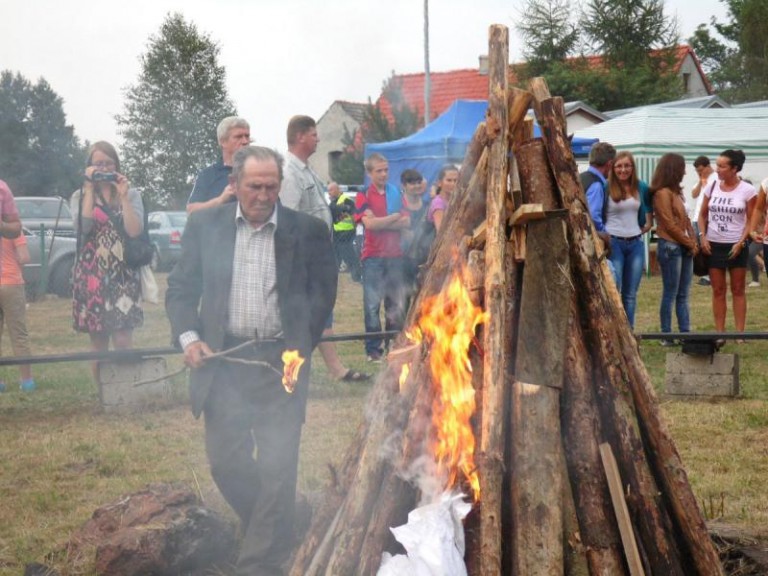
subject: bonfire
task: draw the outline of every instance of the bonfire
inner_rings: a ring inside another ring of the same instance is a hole
[[[421,288],[409,311],[406,331],[398,337],[368,401],[368,417],[347,452],[292,562],[291,576],[330,576],[375,575],[382,567],[382,559],[406,551],[394,536],[420,506],[464,500],[470,509],[455,539],[464,563],[446,574],[481,575],[719,575],[723,572],[676,448],[659,414],[655,394],[629,327],[589,215],[565,128],[562,98],[552,97],[542,79],[533,79],[529,91],[508,88],[508,43],[506,27],[492,26],[489,45],[489,111],[485,122],[478,127],[461,169],[459,188],[454,194],[424,270]],[[525,113],[533,106],[543,137],[534,140],[532,121]]]

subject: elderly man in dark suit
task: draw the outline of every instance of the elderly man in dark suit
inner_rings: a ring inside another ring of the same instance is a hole
[[[214,481],[243,524],[243,541],[236,569],[240,576],[278,576],[294,545],[292,528],[300,434],[308,391],[309,360],[333,307],[336,295],[337,271],[329,234],[322,220],[285,208],[277,202],[282,178],[282,157],[272,149],[250,146],[235,153],[231,183],[238,201],[191,214],[183,236],[181,259],[168,278],[166,309],[171,323],[174,341],[183,347],[185,361],[193,370],[190,378],[192,409],[196,417],[205,414],[206,448]],[[282,352],[296,349],[305,360],[294,393],[288,393],[281,383]],[[216,352],[232,348],[253,339],[257,341],[234,354],[252,363],[235,363],[209,357]]]

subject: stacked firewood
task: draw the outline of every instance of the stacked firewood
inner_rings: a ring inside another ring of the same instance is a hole
[[[462,167],[459,191],[453,197],[426,268],[421,288],[409,312],[408,325],[416,322],[422,302],[441,291],[460,264],[469,270],[468,290],[489,315],[472,353],[473,383],[479,408],[474,420],[480,495],[465,523],[467,567],[470,575],[721,575],[722,569],[675,446],[659,414],[655,393],[625,316],[590,219],[566,132],[562,99],[550,95],[543,79],[532,80],[529,91],[508,88],[508,31],[502,26],[491,26],[489,40],[489,108],[486,122],[478,127]],[[407,479],[406,472],[421,452],[429,427],[434,390],[427,367],[428,346],[414,346],[402,335],[369,398],[368,418],[350,448],[292,564],[291,575],[375,575],[384,551],[400,552],[389,528],[403,524],[420,499],[419,489]],[[533,140],[532,121],[525,114],[533,106],[543,137]],[[398,382],[403,362],[410,365],[407,387]]]

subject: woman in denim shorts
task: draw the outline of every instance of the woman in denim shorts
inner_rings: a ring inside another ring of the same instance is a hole
[[[712,291],[712,306],[716,331],[724,332],[727,308],[726,293],[727,288],[726,270],[729,276],[736,331],[745,331],[747,304],[746,299],[746,273],[749,252],[747,242],[750,230],[749,223],[755,207],[757,194],[753,186],[740,178],[739,174],[745,162],[745,156],[742,151],[729,149],[721,153],[716,162],[717,181],[704,191],[705,196],[699,216],[699,224],[701,247],[704,253],[709,255],[709,268]]]

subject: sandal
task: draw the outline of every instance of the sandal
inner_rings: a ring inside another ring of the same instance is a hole
[[[350,368],[340,379],[341,381],[348,382],[363,382],[369,380],[371,377],[371,375],[366,373],[357,371]]]

